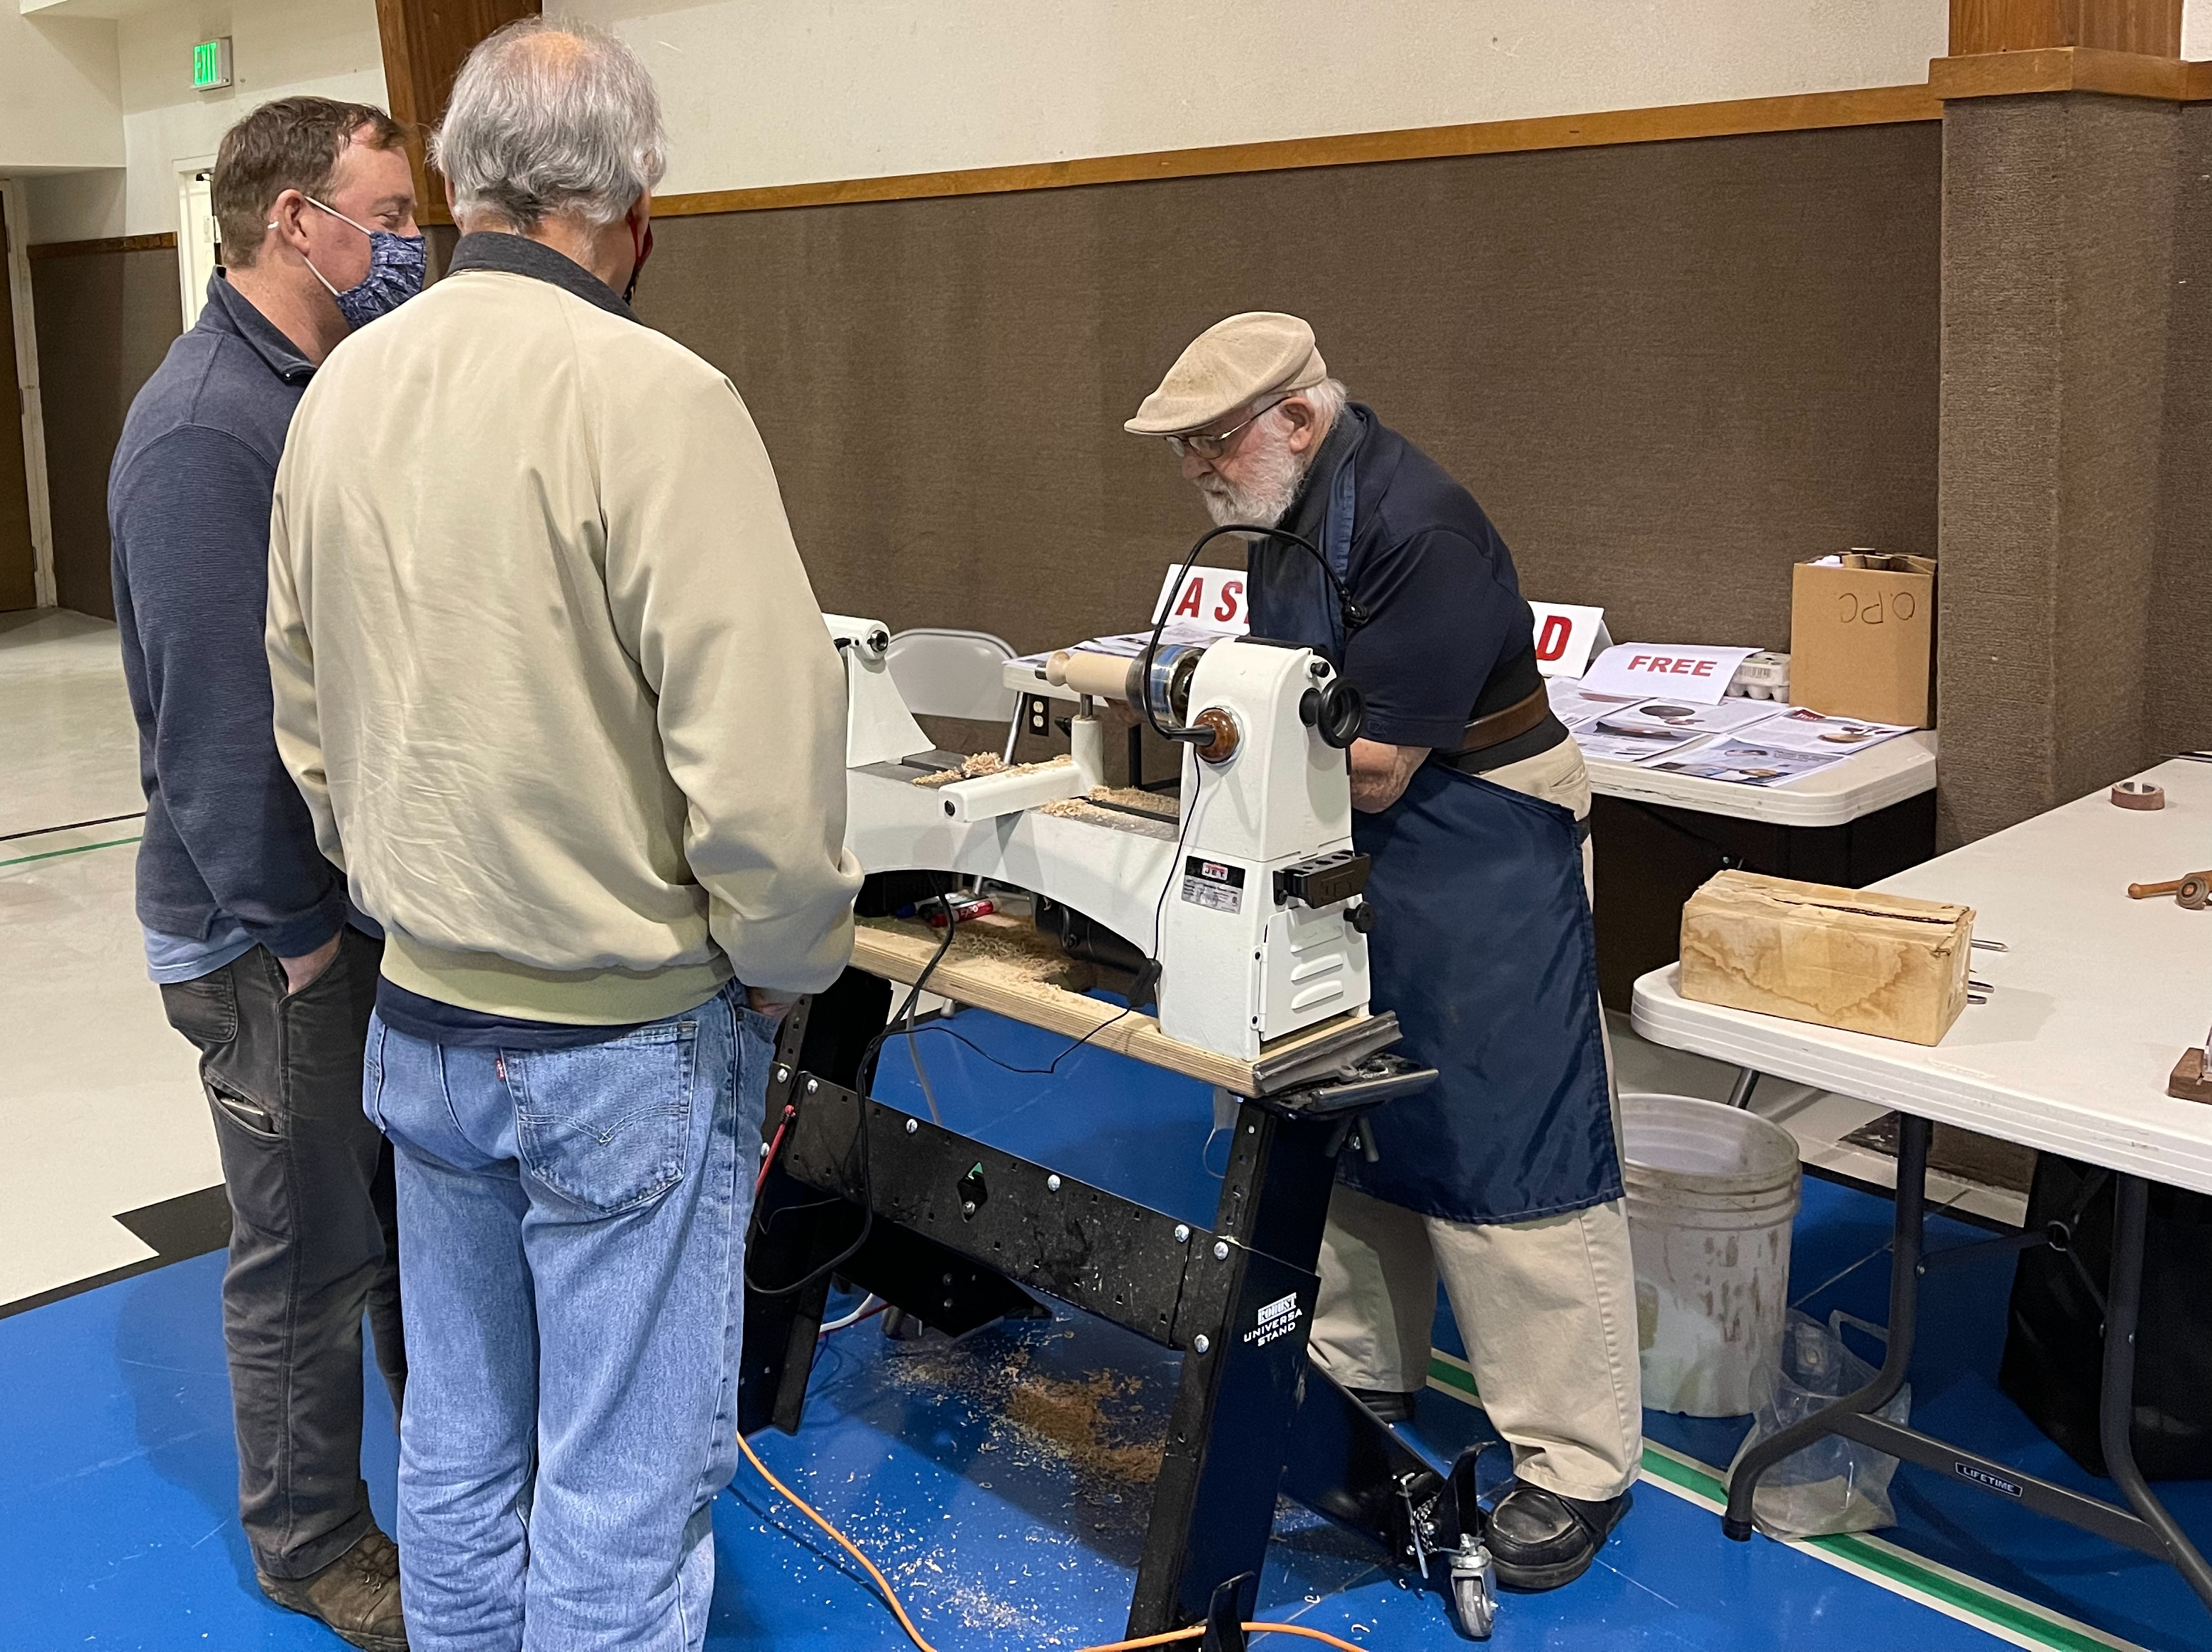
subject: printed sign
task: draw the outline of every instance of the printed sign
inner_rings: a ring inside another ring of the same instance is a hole
[[[1581,682],[1584,693],[1631,696],[1640,700],[1661,694],[1700,704],[1716,704],[1723,697],[1739,665],[1756,650],[1749,647],[1718,647],[1694,645],[1624,644],[1608,648],[1589,668]]]
[[[1594,653],[1610,647],[1613,641],[1604,624],[1602,607],[1532,603],[1536,659],[1540,672],[1546,677],[1582,677]]]
[[[1256,1313],[1255,1327],[1243,1333],[1243,1341],[1249,1346],[1263,1347],[1292,1333],[1304,1315],[1297,1295],[1293,1292],[1261,1307]]]
[[[1178,587],[1176,578],[1179,568],[1170,568],[1165,576],[1152,619],[1158,622],[1164,610],[1170,623],[1186,624],[1223,634],[1245,634],[1249,627],[1245,598],[1247,576],[1242,570],[1194,567]]]
[[[1240,913],[1246,873],[1242,867],[1196,856],[1187,857],[1185,873],[1182,882],[1181,900],[1221,913]]]

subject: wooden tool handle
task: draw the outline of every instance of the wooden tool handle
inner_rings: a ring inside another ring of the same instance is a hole
[[[2181,886],[2181,880],[2175,880],[2154,884],[2130,884],[2128,887],[2128,893],[2130,898],[2137,900],[2176,894]]]

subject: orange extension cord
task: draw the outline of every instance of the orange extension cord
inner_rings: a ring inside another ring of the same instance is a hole
[[[920,1652],[938,1652],[915,1625],[891,1586],[868,1557],[831,1522],[788,1488],[769,1470],[741,1434],[737,1441],[746,1459],[769,1486],[831,1538],[863,1567],[884,1598],[902,1628]],[[1199,1639],[1206,1632],[1201,1625],[1140,1638],[1123,1640],[1080,1649],[1079,1652],[1129,1652]],[[1279,1633],[1314,1640],[1345,1652],[1369,1652],[1351,1643],[1316,1629],[1290,1624],[1246,1622],[1242,1626],[1249,1634]]]

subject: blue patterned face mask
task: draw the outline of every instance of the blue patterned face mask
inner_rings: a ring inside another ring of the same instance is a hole
[[[351,327],[357,329],[421,293],[425,272],[425,242],[422,234],[408,238],[386,230],[368,228],[309,196],[309,203],[369,235],[371,245],[370,268],[360,283],[341,293],[307,260],[307,267],[331,294],[340,311]]]

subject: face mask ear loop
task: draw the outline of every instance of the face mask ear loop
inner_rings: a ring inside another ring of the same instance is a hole
[[[303,252],[301,256],[303,263],[325,287],[335,301],[339,296],[339,292]]]
[[[303,194],[302,198],[331,216],[337,218],[366,234],[369,233],[345,216],[316,199]],[[325,287],[335,301],[339,298],[339,292],[303,252],[301,256],[303,263]],[[268,228],[276,228],[276,221],[271,221]]]
[[[313,264],[312,261],[302,253],[301,258],[304,264],[331,295],[334,301],[338,297],[338,290],[321,273]],[[339,214],[311,197],[303,195],[302,198],[328,212],[333,216],[343,218],[344,215]],[[264,229],[272,229],[279,228],[279,221],[270,220],[265,223]],[[349,218],[344,222],[352,222]]]

